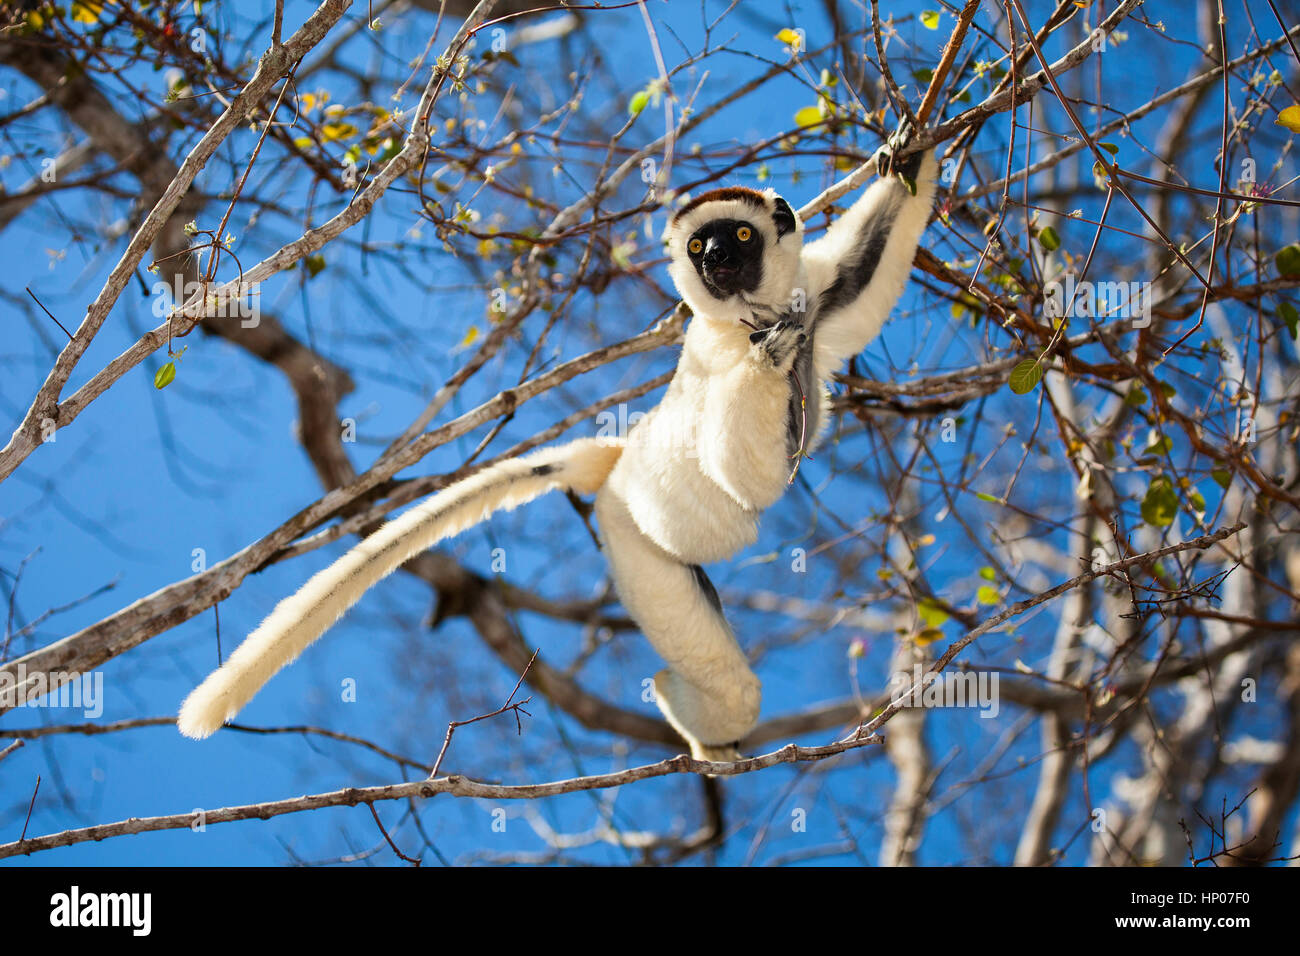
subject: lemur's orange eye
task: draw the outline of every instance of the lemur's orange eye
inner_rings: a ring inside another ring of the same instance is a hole
[[[739,241],[746,242],[750,240],[752,235],[752,230],[747,226],[740,226],[737,230],[736,234]]]
[[[698,255],[703,249],[704,244],[700,238],[692,238],[688,245],[688,251],[694,255]]]

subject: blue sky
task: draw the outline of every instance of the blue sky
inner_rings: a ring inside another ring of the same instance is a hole
[[[6,596],[20,567],[15,625],[67,604],[10,649],[13,656],[63,637],[190,573],[199,553],[211,565],[262,536],[323,493],[294,435],[295,404],[283,377],[223,341],[190,335],[176,381],[163,392],[152,387],[160,356],[131,372],[0,486],[0,559]],[[361,440],[347,449],[361,472],[464,359],[456,345],[486,320],[484,283],[416,224],[414,195],[393,189],[365,229],[374,250],[362,261],[359,228],[325,251],[326,269],[308,282],[297,268],[263,284],[263,308],[352,373],[358,385],[340,409],[357,420]],[[0,765],[0,842],[17,838],[38,773],[42,780],[28,835],[138,816],[181,812],[402,779],[394,764],[355,746],[298,735],[256,736],[227,731],[195,744],[165,726],[94,737],[58,736],[31,742]],[[498,707],[516,681],[460,618],[423,629],[431,600],[427,588],[399,574],[382,584],[295,665],[276,677],[239,718],[255,727],[316,723],[431,761],[448,723]],[[59,334],[20,306],[26,284],[65,325],[75,325],[124,246],[98,228],[123,214],[123,205],[75,192],[29,211],[4,232],[0,421],[17,422],[39,384]],[[806,465],[803,481],[767,516],[759,543],[710,572],[724,597],[753,589],[850,605],[854,596],[836,595],[837,561],[867,567],[873,548],[850,541],[798,574],[789,571],[789,551],[838,536],[831,515],[858,523],[887,508],[874,477],[889,461],[858,426]],[[779,768],[727,783],[744,832],[721,858],[729,864],[804,849],[855,834],[873,862],[893,775],[881,754],[871,748],[841,759],[848,772]],[[368,852],[382,842],[365,808],[342,808],[259,821],[129,837],[43,853],[25,864],[283,864]],[[475,860],[545,849],[524,812],[568,833],[593,827],[605,814],[631,828],[698,825],[697,780],[669,778],[610,793],[579,794],[506,810],[506,833],[493,831],[494,804],[442,798],[421,805],[421,824],[444,857]],[[458,772],[504,782],[527,782],[656,761],[668,753],[587,731],[537,698],[521,739],[508,719],[460,730],[446,763]],[[848,644],[864,638],[869,653],[858,664],[865,687],[880,687],[893,636],[840,627],[799,643],[800,624],[775,614],[735,610],[736,629],[747,648],[763,643],[764,718],[851,696]],[[587,598],[603,587],[602,563],[566,501],[556,496],[463,535],[447,548],[470,568],[490,574],[492,548],[506,548],[508,580],[556,598]],[[104,721],[168,715],[217,660],[210,610],[104,665]],[[1007,861],[1020,817],[995,811],[1024,801],[1033,781],[1038,732],[1032,728],[1011,749],[996,777],[954,795],[926,832],[923,863]],[[601,62],[582,109],[609,133],[622,124],[627,99],[657,72],[638,11],[630,9],[589,16],[592,49],[548,43],[517,51],[525,73],[598,55]],[[879,378],[957,367],[979,358],[984,332],[953,321],[947,305],[912,283],[882,339],[866,350],[858,369]],[[679,94],[702,79],[701,106],[784,58],[773,27],[803,25],[813,48],[831,39],[818,2],[732,15],[717,32],[727,47],[676,81]],[[542,354],[565,359],[637,333],[670,301],[662,265],[652,270],[659,297],[626,280],[601,297],[580,296]],[[671,368],[674,352],[661,348],[578,379],[524,407],[488,449],[494,454],[576,408]],[[795,111],[813,101],[807,85],[786,77],[739,101],[680,145],[681,152],[760,141],[792,126]],[[344,541],[251,575],[220,607],[222,649],[226,655],[280,598],[342,552]],[[595,652],[582,682],[618,705],[652,713],[639,684],[660,666],[639,634],[625,633]],[[936,761],[953,761],[947,787],[971,771],[1019,716],[1008,707],[997,720],[979,720],[973,711],[933,712],[928,732]],[[1184,69],[1184,48],[1152,39],[1130,24],[1130,45],[1102,58],[1137,104]],[[294,216],[268,214],[253,224],[238,206],[231,222],[241,260],[252,263],[298,233],[308,190],[283,174],[281,202]],[[132,284],[83,360],[65,395],[155,324],[151,300]],[[1042,660],[1055,625],[1055,606],[975,646],[968,659]],[[973,591],[979,560],[958,530],[937,521],[930,581],[956,594]],[[514,382],[540,326],[537,318],[440,416],[448,420]],[[834,178],[822,157],[801,155],[770,160],[767,180],[799,206]],[[527,640],[557,667],[579,656],[584,638],[577,628],[522,612],[517,621]],[[649,5],[670,65],[703,40],[696,5]],[[932,65],[953,21],[927,31],[911,16],[922,4],[897,4],[900,40],[915,45],[916,63]],[[246,130],[229,141],[198,181],[213,193],[228,186],[253,140]],[[214,13],[255,52],[265,36],[260,4],[233,3]],[[384,51],[406,59],[423,47],[431,16],[390,23],[381,37]],[[407,475],[438,474],[460,464],[487,431],[480,430],[427,457]],[[0,716],[0,728],[82,721],[79,712],[30,708]],[[638,262],[655,260],[663,213],[629,225]],[[1067,480],[1048,448],[1030,455],[1029,479],[1047,489]],[[419,839],[403,804],[378,808],[400,845]],[[314,78],[339,103],[360,97],[351,79],[331,73]],[[581,855],[597,863],[629,862],[633,853],[598,844]],[[1030,430],[1034,406],[1000,399],[1004,417]],[[966,503],[976,527],[996,528],[1004,519],[995,508]],[[65,130],[30,126],[12,133],[26,145],[46,134],[53,150]],[[30,99],[32,88],[7,76],[5,112]],[[1006,119],[986,127],[988,156],[1004,152]],[[316,223],[337,210],[340,197],[312,191]],[[554,189],[567,202],[578,197],[584,166]],[[943,258],[953,249],[936,222],[924,240]],[[662,121],[652,108],[632,139],[643,143]],[[1151,19],[1177,17],[1181,4],[1147,4]],[[1057,520],[1069,519],[1069,497],[1042,505]],[[351,61],[362,70],[378,54],[358,43]],[[6,190],[27,179],[17,163],[2,174]],[[286,21],[299,23],[312,7],[290,1]],[[722,182],[759,186],[753,167]],[[809,832],[793,833],[787,821],[802,808]],[[1073,796],[1066,819],[1087,819],[1081,798]],[[1133,759],[1120,754],[1098,774],[1104,779]],[[988,422],[975,444],[982,451],[997,439]],[[1091,237],[1071,224],[1061,234],[1078,244]],[[81,239],[65,246],[69,224],[84,226]],[[357,701],[342,701],[341,684],[352,679]],[[863,153],[877,145],[870,134],[858,133]],[[384,847],[369,862],[395,862]],[[831,862],[864,862],[842,851]]]

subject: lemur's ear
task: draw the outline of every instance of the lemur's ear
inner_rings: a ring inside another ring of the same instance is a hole
[[[795,230],[796,226],[795,214],[787,202],[781,196],[773,196],[774,206],[773,219],[777,232],[778,240],[788,233]]]

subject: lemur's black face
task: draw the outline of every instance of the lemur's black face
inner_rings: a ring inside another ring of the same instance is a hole
[[[701,227],[687,240],[687,254],[706,288],[715,298],[724,299],[741,292],[752,292],[758,288],[762,280],[763,238],[758,229],[750,222],[732,219],[716,219]]]

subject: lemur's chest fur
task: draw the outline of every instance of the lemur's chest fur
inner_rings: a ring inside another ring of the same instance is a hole
[[[811,340],[804,342],[792,365],[787,361],[780,368],[751,339],[751,329],[744,325],[696,319],[691,322],[675,376],[662,402],[632,429],[625,452],[610,480],[612,489],[621,491],[636,522],[653,541],[682,560],[701,564],[726,558],[756,540],[759,514],[781,497],[787,486],[801,440],[811,443],[820,411],[820,384],[812,380]]]

